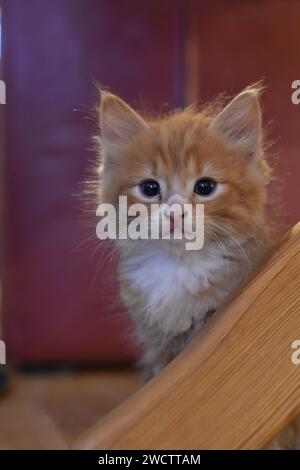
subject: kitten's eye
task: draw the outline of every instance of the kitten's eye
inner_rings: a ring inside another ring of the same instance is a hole
[[[207,196],[213,193],[217,185],[215,181],[210,178],[203,178],[199,180],[198,180],[195,185],[194,190],[195,193],[202,196]]]
[[[140,188],[143,194],[148,197],[154,197],[160,194],[160,188],[159,183],[154,180],[149,180],[151,179],[143,181],[140,185]]]

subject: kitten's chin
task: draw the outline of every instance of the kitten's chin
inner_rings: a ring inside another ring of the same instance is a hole
[[[172,255],[181,256],[192,254],[192,255],[202,250],[202,245],[199,249],[195,244],[193,247],[193,243],[190,239],[182,237],[181,239],[177,239],[173,237],[169,239],[149,240],[148,242],[152,247],[156,247]]]
[[[153,239],[150,238],[146,239],[137,239],[117,240],[116,244],[120,251],[127,257],[142,252],[156,250],[164,252],[175,256],[194,255],[209,247],[212,243],[205,240],[205,243],[200,237],[197,239],[191,235],[186,236],[182,235],[177,237],[172,232],[168,237]]]

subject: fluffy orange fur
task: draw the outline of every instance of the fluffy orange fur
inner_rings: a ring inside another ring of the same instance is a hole
[[[203,203],[205,212],[205,243],[201,252],[192,254],[184,251],[182,243],[165,240],[159,242],[139,240],[126,242],[126,249],[120,248],[124,255],[121,262],[120,273],[122,298],[136,322],[138,339],[143,343],[145,350],[143,361],[148,378],[156,373],[186,345],[195,332],[199,330],[208,317],[224,300],[237,284],[245,278],[270,244],[271,236],[269,225],[266,220],[267,187],[270,180],[270,168],[265,157],[259,98],[260,88],[253,86],[245,90],[224,107],[210,106],[200,111],[193,108],[174,112],[154,120],[140,115],[119,98],[107,92],[102,93],[101,110],[101,130],[100,201],[113,203],[117,208],[119,195],[127,195],[129,204],[141,202],[149,206],[155,202],[167,204],[174,195],[180,197],[183,202],[192,204]],[[196,181],[202,178],[210,178],[217,183],[217,191],[209,197],[198,195],[193,189]],[[138,190],[140,183],[149,178],[160,182],[161,190],[159,197],[147,198]]]

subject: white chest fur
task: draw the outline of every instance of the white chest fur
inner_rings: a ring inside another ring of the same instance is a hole
[[[204,316],[206,312],[217,305],[219,296],[213,294],[209,296],[205,295],[201,299],[201,292],[205,292],[213,285],[215,280],[222,275],[226,276],[227,263],[220,253],[190,252],[179,257],[172,255],[163,249],[156,247],[134,255],[122,266],[122,273],[135,291],[142,293],[145,305],[136,312],[132,312],[134,316],[139,315],[146,316],[150,326],[159,322],[161,328],[167,332],[179,333],[184,331],[190,327],[192,321],[195,316],[199,319]]]

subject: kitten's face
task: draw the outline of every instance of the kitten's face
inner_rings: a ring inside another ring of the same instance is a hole
[[[262,157],[261,140],[261,118],[257,90],[251,89],[239,94],[218,116],[212,116],[205,112],[197,113],[190,110],[175,113],[160,120],[147,122],[118,98],[110,94],[102,95],[101,115],[102,127],[103,157],[101,201],[117,205],[119,195],[128,196],[128,204],[142,203],[149,207],[154,204],[190,204],[194,207],[200,203],[204,204],[205,224],[205,242],[209,243],[228,238],[229,234],[241,239],[250,231],[255,232],[255,227],[263,222],[263,217],[265,198],[265,188],[268,178],[268,167]],[[172,230],[176,232],[177,224],[176,214],[172,216]]]

